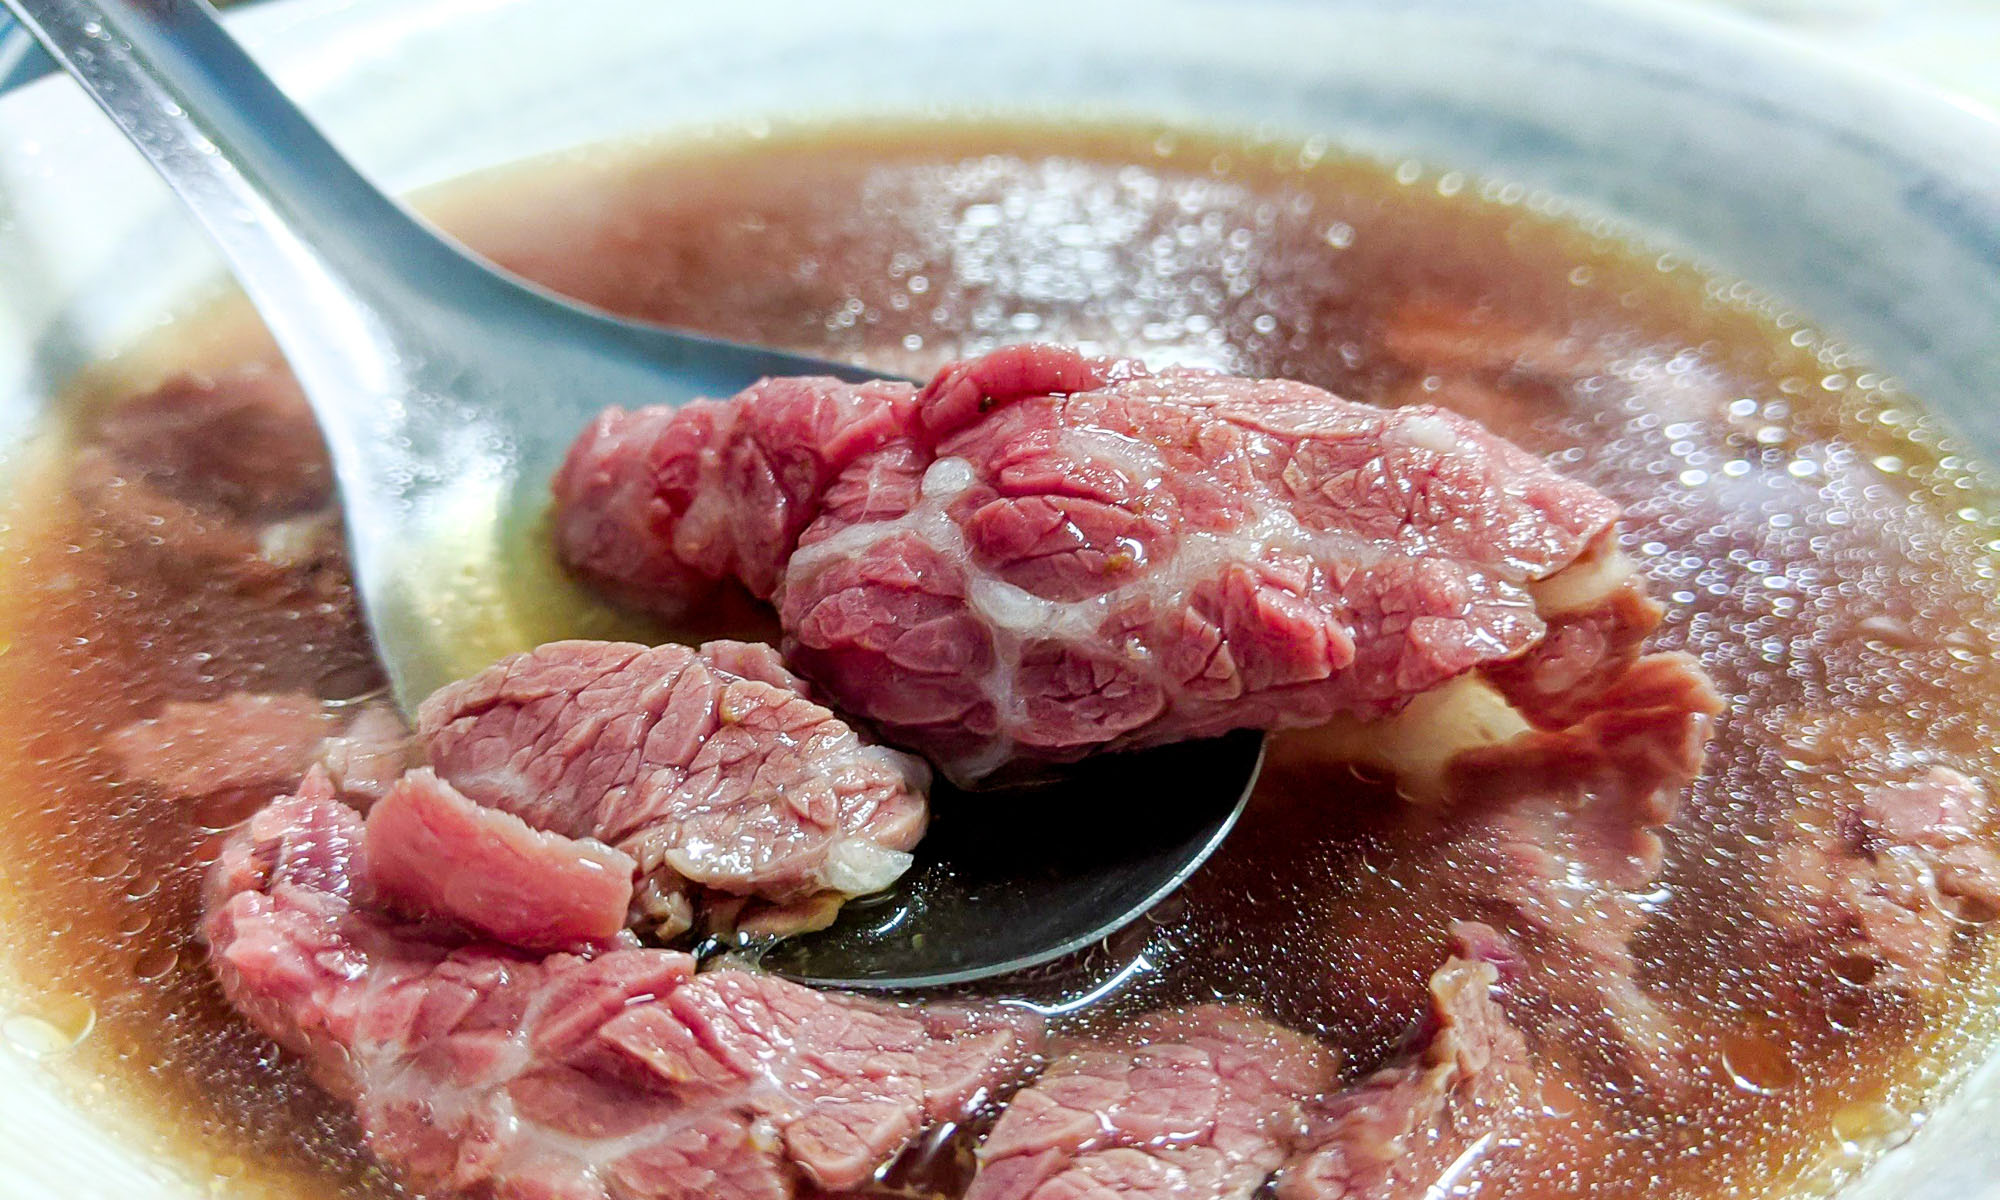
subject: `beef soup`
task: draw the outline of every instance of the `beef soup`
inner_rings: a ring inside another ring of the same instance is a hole
[[[5,708],[5,927],[35,979],[5,1031],[214,1178],[218,1196],[487,1195],[560,1182],[587,1195],[1167,1196],[1708,1196],[1832,1188],[1913,1127],[1943,1084],[1992,1040],[2000,863],[1991,498],[1982,472],[1897,386],[1776,302],[1544,198],[1457,174],[1333,159],[1312,147],[1138,130],[944,124],[744,136],[534,164],[435,197],[444,224],[527,276],[623,313],[920,374],[1019,341],[1300,382],[1370,406],[1447,410],[1390,422],[1421,449],[1493,433],[1526,451],[1505,470],[1554,478],[1562,586],[1531,588],[1535,636],[1495,648],[1479,697],[1439,700],[1427,728],[1493,730],[1430,774],[1378,725],[1283,736],[1242,824],[1214,860],[1143,923],[1072,959],[979,988],[892,1004],[825,995],[684,953],[806,925],[891,876],[922,827],[922,765],[862,740],[752,641],[776,640],[770,613],[726,587],[652,625],[553,588],[541,604],[576,635],[711,643],[699,651],[594,648],[595,678],[671,674],[727,715],[703,737],[791,738],[771,769],[828,800],[833,840],[774,835],[785,852],[718,865],[695,852],[715,812],[564,808],[568,776],[499,771],[480,745],[580,703],[570,650],[462,685],[427,707],[421,745],[387,705],[344,571],[326,466],[305,409],[253,321],[224,304],[83,383],[70,437],[42,463],[9,518],[5,595]],[[900,728],[823,657],[793,656],[842,708],[968,777],[994,768],[992,729]],[[445,979],[469,997],[449,1040],[407,1017]],[[470,1034],[531,1031],[528,1068]],[[1190,700],[1162,722],[1206,729],[1218,718]],[[688,758],[660,791],[669,810],[697,772]],[[482,1087],[506,1098],[509,1126],[491,1124]],[[738,817],[778,820],[750,796]]]

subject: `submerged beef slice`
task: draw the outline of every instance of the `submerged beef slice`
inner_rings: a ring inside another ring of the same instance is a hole
[[[1033,1084],[1015,1097],[979,1151],[980,1170],[965,1200],[1078,1200],[1119,1196],[1142,1200],[1242,1200],[1255,1194],[1286,1157],[1286,1137],[1299,1121],[1301,1104],[1329,1088],[1337,1078],[1338,1054],[1240,1007],[1210,1005],[1144,1016],[1109,1038],[1074,1043]]]
[[[472,801],[512,814],[536,829],[613,846],[638,864],[640,915],[664,937],[688,928],[698,899],[714,922],[729,912],[728,898],[754,898],[759,908],[734,918],[748,932],[783,932],[826,923],[843,898],[881,890],[902,874],[925,827],[925,767],[905,754],[861,742],[853,729],[807,697],[768,647],[719,641],[700,648],[564,641],[518,655],[433,694],[419,709],[419,726],[435,773]]]
[[[1537,1029],[1546,1041],[1585,1047],[1598,1063],[1665,1099],[1690,1079],[1675,1023],[1647,992],[1630,943],[1647,918],[1635,897],[1652,885],[1664,865],[1661,829],[1673,819],[1686,787],[1699,771],[1719,699],[1696,662],[1680,654],[1644,657],[1609,689],[1596,712],[1563,729],[1530,732],[1499,746],[1463,753],[1451,762],[1444,810],[1414,813],[1412,820],[1433,826],[1431,851],[1454,868],[1451,884],[1466,904],[1514,936],[1531,957],[1520,987],[1546,1001],[1530,1007],[1542,1020],[1567,1027]]]
[[[1310,1105],[1296,1143],[1300,1149],[1279,1171],[1274,1189],[1277,1200],[1425,1200],[1432,1196],[1458,1195],[1478,1169],[1480,1160],[1527,1135],[1540,1107],[1535,1073],[1523,1038],[1493,996],[1504,969],[1519,965],[1509,946],[1488,927],[1461,922],[1453,927],[1454,955],[1430,979],[1430,1011],[1414,1039],[1417,1048],[1404,1059]]]
[[[288,573],[333,564],[341,552],[331,466],[304,398],[287,374],[256,364],[215,376],[178,375],[151,392],[106,412],[89,432],[72,474],[72,489],[91,516],[137,560],[173,575],[223,576],[244,587],[280,583]]]
[[[343,795],[372,801],[400,789],[392,816],[422,814],[439,856],[462,852],[460,833],[506,828],[509,837],[488,841],[489,867],[506,862],[507,846],[527,847],[538,830],[567,839],[591,839],[638,878],[637,915],[665,937],[689,927],[699,886],[711,915],[729,914],[747,932],[784,933],[826,922],[844,897],[880,890],[902,873],[925,824],[923,765],[897,752],[863,745],[849,727],[809,699],[767,646],[721,642],[695,649],[581,642],[546,645],[437,692],[420,711],[434,773],[403,774],[419,747],[387,703],[329,706],[302,694],[233,694],[211,703],[176,702],[109,735],[104,746],[127,775],[179,796],[289,786],[314,765],[324,766]],[[759,906],[746,914],[729,910],[749,899]]]
[[[302,693],[233,693],[209,702],[171,701],[154,716],[126,725],[108,735],[103,743],[126,778],[144,781],[176,797],[196,797],[230,789],[292,785],[315,763],[326,768],[342,792],[359,797],[381,796],[409,763],[409,732],[392,706],[384,702],[329,704]]]
[[[1996,849],[1993,799],[1986,785],[1948,767],[1933,767],[1914,778],[1874,782],[1861,788],[1859,799],[1821,835],[1798,841],[1782,850],[1773,901],[1773,925],[1794,945],[1816,948],[1847,960],[1842,973],[1875,986],[1927,991],[1945,985],[1954,950],[1966,944],[1961,934],[1990,924],[2000,910],[2000,849]]]
[[[1540,1101],[1525,1042],[1492,995],[1498,981],[1518,975],[1523,960],[1510,942],[1488,926],[1461,921],[1452,927],[1452,955],[1430,980],[1430,1010],[1412,1034],[1410,1052],[1354,1084],[1337,1086],[1337,1053],[1243,1009],[1218,1005],[1148,1015],[1107,1037],[1072,1043],[1034,1083],[1016,1096],[979,1152],[980,1170],[966,1200],[1240,1200],[1273,1192],[1283,1200],[1421,1200],[1473,1169],[1469,1160],[1525,1135]]]
[[[1617,506],[1463,417],[1436,408],[1375,409],[1302,385],[1092,358],[1050,347],[1015,347],[945,369],[926,389],[770,379],[730,400],[669,412],[606,413],[578,442],[556,484],[560,552],[585,576],[672,612],[719,578],[732,579],[777,603],[789,661],[837,703],[962,781],[1244,727],[1296,727],[1385,719],[1427,691],[1486,666],[1518,664],[1497,682],[1530,721],[1566,714],[1624,668],[1655,618],[1610,542]]]
[[[1376,342],[1394,368],[1393,392],[1423,403],[1437,403],[1478,420],[1501,433],[1524,428],[1571,405],[1577,381],[1607,372],[1609,363],[1600,343],[1577,329],[1562,334],[1519,320],[1510,312],[1430,296],[1409,300],[1383,316],[1376,327]]]
[[[1041,1040],[1038,1025],[1011,1011],[943,1006],[922,1010],[820,993],[767,976],[727,969],[695,977],[690,956],[660,949],[604,948],[539,957],[497,942],[448,936],[445,925],[410,923],[375,906],[382,831],[365,827],[316,771],[298,793],[261,810],[227,842],[211,877],[205,928],[213,967],[229,1000],[263,1030],[306,1059],[324,1085],[353,1104],[370,1148],[415,1186],[434,1196],[582,1200],[768,1200],[860,1186],[929,1125],[956,1120],[1023,1069]]]

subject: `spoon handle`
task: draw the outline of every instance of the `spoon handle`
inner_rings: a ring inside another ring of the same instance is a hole
[[[428,276],[461,277],[470,263],[353,168],[226,32],[205,0],[1,0],[88,92],[173,188],[220,248],[297,369],[339,377],[356,371],[355,334],[386,345],[386,329],[352,329],[384,295]]]
[[[440,234],[358,172],[224,29],[207,0],[1,0],[87,91],[160,173],[216,242],[303,383],[345,479],[399,429],[408,403],[440,377],[505,359],[515,376],[537,372],[588,403],[560,427],[560,445],[540,448],[550,461],[594,409],[615,398],[684,400],[696,395],[725,395],[766,374],[833,374],[859,380],[875,373],[764,348],[643,326],[587,311],[493,268]],[[519,388],[493,387],[486,399],[504,407]],[[544,416],[545,396],[524,407]]]
[[[433,687],[532,642],[525,629],[557,634],[510,609],[464,598],[550,591],[547,579],[503,574],[547,558],[547,537],[536,524],[547,508],[549,480],[579,431],[607,404],[680,404],[700,396],[727,396],[765,375],[870,376],[861,368],[614,319],[494,270],[435,232],[355,170],[226,33],[205,0],[3,0],[129,137],[213,237],[281,348],[315,413],[338,479],[352,573],[399,697],[410,710]]]

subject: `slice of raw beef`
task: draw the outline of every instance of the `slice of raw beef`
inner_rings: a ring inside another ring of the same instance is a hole
[[[1320,1099],[1311,1109],[1298,1140],[1304,1147],[1279,1173],[1274,1191],[1278,1200],[1420,1200],[1459,1193],[1477,1168],[1480,1153],[1505,1136],[1519,1137],[1534,1120],[1538,1087],[1525,1042],[1492,994],[1504,971],[1519,966],[1512,948],[1485,926],[1462,922],[1453,927],[1453,956],[1430,979],[1430,1008],[1409,1055],[1347,1088]]]
[[[1991,922],[2000,911],[2000,858],[1987,839],[1997,808],[1986,785],[1954,769],[1938,766],[1910,778],[1878,780],[1864,786],[1828,827],[1816,835],[1805,830],[1780,851],[1777,886],[1767,900],[1779,938],[1794,948],[1814,948],[1844,959],[1844,973],[1873,987],[1925,992],[1946,985],[1954,952],[1970,948],[1964,935]]]
[[[336,796],[324,773],[314,770],[297,795],[272,802],[229,839],[211,877],[205,926],[213,967],[231,1004],[305,1060],[326,1087],[352,1102],[371,1150],[428,1195],[613,1200],[775,1200],[861,1186],[928,1127],[960,1119],[1023,1070],[1041,1041],[1038,1022],[1016,1010],[963,1006],[905,1007],[812,990],[740,969],[695,975],[691,956],[619,945],[547,954],[456,933],[457,911],[434,914],[450,921],[414,921],[376,906],[373,867],[399,829],[368,826]]]
[[[1244,727],[1287,728],[1383,720],[1438,686],[1486,667],[1528,720],[1564,721],[1628,664],[1657,616],[1610,541],[1618,506],[1465,418],[1438,408],[1375,409],[1302,384],[1091,358],[1051,347],[1015,347],[945,369],[926,387],[771,378],[728,400],[604,415],[578,440],[555,484],[559,549],[576,571],[631,600],[674,613],[731,579],[777,604],[788,660],[836,705],[965,781]]]
[[[1510,942],[1488,926],[1459,921],[1451,928],[1451,957],[1430,977],[1428,1009],[1410,1035],[1409,1049],[1380,1070],[1344,1087],[1337,1082],[1338,1056],[1309,1038],[1241,1008],[1217,1005],[1147,1015],[1108,1036],[1073,1041],[1034,1083],[1017,1094],[979,1152],[980,1171],[965,1200],[1239,1200],[1274,1194],[1282,1200],[1420,1200],[1446,1185],[1453,1166],[1503,1136],[1519,1136],[1533,1119],[1538,1090],[1526,1043],[1493,995],[1502,978],[1518,978],[1523,960]]]
[[[902,874],[925,827],[927,769],[908,755],[862,742],[851,727],[808,697],[768,646],[720,641],[701,647],[560,641],[520,654],[432,694],[419,709],[419,731],[436,774],[471,800],[513,814],[537,829],[614,846],[638,864],[640,914],[663,937],[688,928],[698,899],[754,898],[761,909],[744,917],[755,931],[782,932],[825,923],[844,898],[881,890]]]

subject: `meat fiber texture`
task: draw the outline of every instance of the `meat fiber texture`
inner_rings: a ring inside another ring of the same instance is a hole
[[[1242,1200],[1256,1192],[1285,1159],[1284,1128],[1298,1121],[1302,1102],[1325,1091],[1337,1080],[1338,1054],[1240,1007],[1208,1005],[1143,1017],[1109,1039],[1074,1045],[1031,1086],[1017,1095],[979,1151],[980,1170],[965,1200],[1065,1200],[1101,1196]]]
[[[510,814],[474,803],[424,768],[405,775],[368,812],[366,822],[370,874],[378,901],[417,917],[444,916],[482,934],[528,949],[553,950],[613,940],[625,929],[637,866],[628,855],[594,840],[578,840],[535,829]]]
[[[918,1009],[817,992],[756,973],[724,969],[697,976],[687,954],[632,947],[628,935],[577,953],[538,954],[491,939],[465,939],[451,922],[413,920],[377,906],[375,864],[393,859],[402,827],[367,824],[337,797],[323,772],[313,771],[297,795],[272,802],[229,839],[211,877],[204,927],[212,965],[231,1004],[303,1059],[327,1088],[352,1102],[369,1148],[413,1186],[433,1195],[526,1200],[770,1200],[861,1186],[929,1126],[960,1119],[1021,1072],[1041,1042],[1038,1023],[1012,1009],[940,1005]]]
[[[1453,955],[1431,980],[1431,1008],[1413,1035],[1408,1056],[1347,1087],[1338,1085],[1338,1057],[1312,1040],[1237,1006],[1213,1005],[1145,1016],[1106,1038],[1071,1043],[1035,1082],[1016,1096],[979,1152],[980,1171],[965,1200],[1247,1200],[1272,1185],[1283,1200],[1418,1200],[1477,1141],[1524,1128],[1535,1092],[1526,1044],[1491,995],[1504,970],[1518,971],[1520,960],[1506,940],[1485,926],[1462,922],[1453,928]]]
[[[1488,667],[1529,718],[1568,719],[1629,663],[1656,617],[1609,546],[1617,505],[1465,418],[1438,408],[1375,409],[1302,384],[1091,358],[1051,347],[1014,347],[944,369],[927,387],[771,378],[728,400],[604,414],[576,443],[555,482],[559,552],[579,574],[627,600],[670,615],[687,610],[721,581],[735,581],[778,606],[788,661],[839,706],[963,782],[1244,727],[1291,728],[1384,717],[1449,680]]]
[[[851,728],[810,699],[768,646],[730,642],[650,648],[626,643],[564,642],[544,646],[439,690],[421,706],[416,740],[387,704],[331,706],[301,694],[233,694],[208,703],[176,702],[107,736],[105,746],[124,774],[183,798],[237,788],[289,788],[317,764],[351,800],[393,800],[385,819],[402,819],[411,834],[406,852],[416,881],[433,861],[442,881],[453,858],[488,852],[490,904],[473,901],[479,872],[456,873],[469,927],[506,937],[475,917],[534,908],[533,889],[506,900],[506,849],[539,831],[600,844],[600,865],[620,864],[637,883],[633,918],[664,938],[684,932],[700,913],[713,925],[753,934],[786,934],[828,922],[844,898],[881,890],[900,876],[925,828],[927,768],[906,754],[863,743]],[[428,757],[431,770],[404,774],[412,759]]]
[[[700,648],[565,641],[546,645],[438,690],[419,707],[419,730],[436,775],[471,800],[565,837],[593,839],[615,848],[637,865],[639,914],[662,937],[685,930],[699,900],[714,920],[718,898],[756,899],[759,909],[730,917],[740,930],[783,932],[825,923],[843,898],[882,890],[903,873],[925,828],[927,769],[909,755],[863,743],[852,728],[809,698],[768,646],[714,642]]]

